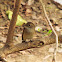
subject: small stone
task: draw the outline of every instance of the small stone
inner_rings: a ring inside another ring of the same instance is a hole
[[[55,27],[56,31],[60,31],[60,28],[57,26]]]
[[[43,29],[40,27],[35,27],[35,30],[39,32]]]
[[[49,52],[54,52],[54,48],[50,47],[52,48],[49,48]]]

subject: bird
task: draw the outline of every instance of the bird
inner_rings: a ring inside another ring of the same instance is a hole
[[[22,44],[23,42],[27,42],[31,41],[34,36],[35,32],[35,25],[31,22],[27,22],[24,26],[23,32],[22,35]]]

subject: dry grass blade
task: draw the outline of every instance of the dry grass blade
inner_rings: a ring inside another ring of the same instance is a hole
[[[42,0],[39,1],[41,2],[44,12],[45,16],[50,26],[56,37],[56,48],[54,52],[54,56],[53,54],[55,61],[56,62],[56,53],[58,49],[58,36],[53,27],[50,21],[46,12],[45,6],[42,1]]]

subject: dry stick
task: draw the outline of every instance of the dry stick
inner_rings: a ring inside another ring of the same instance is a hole
[[[15,9],[15,4],[16,0],[14,0],[14,7]]]
[[[16,0],[15,8],[14,9],[12,19],[10,23],[9,29],[6,42],[6,45],[12,46],[13,44],[13,39],[14,31],[17,19],[17,16],[18,14],[21,1],[22,0]]]
[[[1,48],[0,51],[0,57],[2,57],[2,58],[9,54],[20,50],[24,50],[30,48],[41,46],[43,45],[43,42],[39,40],[33,40],[33,42],[31,42],[25,43],[27,42],[17,44],[13,46],[8,48],[6,47]]]
[[[0,27],[0,29],[8,29],[10,27]]]
[[[41,2],[44,12],[45,16],[50,26],[56,37],[56,47],[54,52],[54,56],[53,60],[56,62],[56,53],[58,49],[58,36],[53,27],[50,21],[46,12],[45,6],[44,5],[42,1],[42,0],[39,1]]]
[[[28,42],[28,43],[24,42],[24,43],[20,43],[13,46],[9,48],[6,48],[4,47],[0,49],[0,55],[1,57],[4,57],[9,54],[20,50],[25,50],[29,48],[33,48],[33,47],[39,47],[43,45],[46,45],[47,44],[55,43],[55,35],[46,38],[41,38],[40,40],[37,39],[37,40],[35,39],[32,42]],[[59,35],[59,41],[61,41],[62,42],[62,35]],[[41,40],[41,41],[40,40]],[[43,42],[44,41],[44,42]],[[47,42],[48,41],[48,42]],[[46,43],[45,43],[46,42]]]

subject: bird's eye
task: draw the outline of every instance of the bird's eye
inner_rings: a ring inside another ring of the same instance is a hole
[[[29,24],[29,26],[30,26],[30,25]]]

